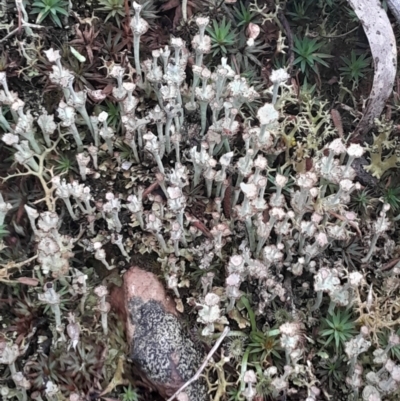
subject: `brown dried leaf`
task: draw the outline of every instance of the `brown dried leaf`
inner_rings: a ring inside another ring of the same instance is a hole
[[[250,324],[248,320],[243,317],[237,309],[232,309],[228,314],[230,318],[237,322],[238,325],[240,329],[243,329],[249,326],[250,326]]]
[[[331,115],[333,123],[338,132],[338,134],[342,139],[344,135],[344,134],[342,121],[341,116],[338,110],[336,109],[332,109],[331,111]]]
[[[213,237],[210,231],[209,230],[202,222],[198,221],[195,221],[191,222],[191,224],[201,231],[205,236],[211,239],[213,239]]]
[[[170,10],[179,6],[180,5],[180,1],[178,0],[169,0],[169,1],[165,3],[165,4],[161,6],[161,10],[164,11]]]
[[[227,218],[229,219],[231,216],[231,212],[232,208],[231,207],[232,187],[232,180],[230,176],[229,178],[229,184],[225,192],[225,193],[223,201],[223,210],[226,217]]]
[[[157,188],[159,187],[159,183],[160,182],[156,181],[148,187],[146,188],[142,195],[143,200],[144,199],[152,192]]]
[[[23,284],[30,286],[37,286],[39,284],[39,280],[34,278],[24,277],[20,277],[16,280],[20,283]]]

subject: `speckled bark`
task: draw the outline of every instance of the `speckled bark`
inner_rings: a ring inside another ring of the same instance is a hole
[[[127,314],[127,334],[130,347],[130,357],[136,366],[153,386],[166,398],[170,396],[195,374],[203,360],[204,353],[196,347],[181,326],[173,301],[167,296],[164,288],[155,275],[133,266],[125,275],[124,280],[125,303]],[[207,401],[207,389],[204,380],[198,380],[185,391],[189,401]]]
[[[379,117],[383,110],[386,102],[392,92],[397,66],[397,53],[395,37],[390,22],[386,13],[383,9],[379,0],[347,0],[360,20],[368,39],[373,57],[375,71],[374,76],[373,85],[364,115],[358,125],[352,139],[354,141],[362,141],[364,135],[371,127],[375,118]]]

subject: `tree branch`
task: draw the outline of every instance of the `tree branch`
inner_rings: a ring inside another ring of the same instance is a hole
[[[382,7],[379,0],[347,0],[360,20],[369,42],[374,62],[375,71],[372,89],[369,98],[364,114],[351,138],[351,142],[363,142],[365,134],[370,130],[375,119],[379,117],[383,110],[387,100],[392,92],[397,66],[397,53],[396,42],[392,27],[386,13]]]

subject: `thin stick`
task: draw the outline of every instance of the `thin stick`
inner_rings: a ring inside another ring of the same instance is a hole
[[[389,262],[384,265],[379,269],[377,270],[385,271],[383,270],[388,270],[395,266],[399,261],[400,263],[400,258],[396,258]]]
[[[36,255],[19,263],[11,262],[10,262],[4,265],[5,264],[0,264],[0,267],[3,268],[9,269],[12,268],[18,268],[30,263],[38,257],[38,255]]]
[[[289,57],[288,64],[288,68],[289,74],[292,70],[295,57],[293,50],[294,46],[294,43],[293,34],[291,30],[290,25],[283,12],[281,10],[278,14],[278,18],[282,25],[286,33],[288,42],[288,51]]]
[[[358,236],[360,236],[361,238],[362,235],[357,223],[353,222],[355,221],[350,221],[344,217],[334,212],[329,211],[328,213],[337,218],[348,223],[357,231]]]
[[[0,282],[11,283],[18,283],[18,281],[7,280],[10,275],[12,273],[8,271],[10,271],[18,268],[18,269],[27,264],[28,264],[33,261],[39,256],[37,255],[34,256],[28,259],[18,263],[13,262],[9,262],[6,264],[0,264]]]
[[[38,29],[44,29],[45,27],[43,26],[29,23],[22,20],[22,27],[30,27]],[[0,43],[5,41],[12,36],[18,32],[20,28],[19,27],[10,32],[4,37],[0,40]]]
[[[229,327],[225,327],[224,331],[223,331],[211,350],[210,351],[207,355],[204,361],[198,370],[192,378],[188,380],[185,384],[176,391],[173,396],[168,399],[167,401],[172,401],[185,389],[192,383],[197,380],[200,376],[202,372],[206,367],[209,361],[217,350],[224,339],[228,334],[230,330]]]

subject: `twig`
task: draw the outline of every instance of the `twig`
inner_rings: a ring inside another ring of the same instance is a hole
[[[192,225],[201,231],[204,235],[210,239],[212,239],[214,238],[210,231],[209,230],[201,221],[197,220],[193,220],[191,223]]]
[[[388,99],[392,93],[396,75],[397,65],[397,53],[396,40],[392,26],[386,13],[382,7],[379,1],[347,0],[350,5],[362,24],[370,46],[374,65],[374,77],[372,87],[364,113],[350,139],[351,143],[364,143],[366,133],[372,128],[375,118],[380,116],[385,106]]]
[[[355,31],[360,28],[359,27],[358,25],[349,31],[342,34],[336,35],[331,35],[325,36],[321,34],[317,35],[319,36],[328,39],[338,38],[346,36]]]
[[[362,235],[357,223],[356,223],[353,221],[351,221],[340,215],[334,212],[330,211],[329,210],[329,214],[330,214],[335,217],[343,221],[347,222],[351,226],[357,231],[358,236],[362,237]]]
[[[19,33],[22,27],[24,27],[25,31],[28,36],[36,36],[30,28],[41,29],[46,27],[42,27],[44,26],[33,24],[28,22],[28,15],[25,8],[23,3],[22,0],[15,0],[15,4],[17,9],[18,15],[18,19],[17,28],[10,32],[4,37],[0,40],[0,44],[1,43],[5,41],[9,38],[17,33]]]
[[[38,158],[39,162],[39,171],[37,172],[32,170],[29,166],[25,165],[24,166],[28,172],[21,172],[17,170],[18,172],[3,178],[1,178],[2,182],[9,180],[10,178],[22,176],[32,175],[37,177],[41,184],[44,192],[45,193],[45,197],[33,203],[37,203],[40,201],[45,201],[49,211],[55,211],[55,200],[53,194],[56,188],[53,184],[51,188],[48,188],[46,180],[48,178],[46,173],[44,165],[46,157],[49,153],[55,150],[58,143],[63,136],[62,134],[53,144],[50,148],[46,148],[41,155],[33,155]],[[51,169],[47,169],[51,174],[51,178],[54,177],[53,172],[53,166]],[[52,183],[50,178],[49,183]]]
[[[20,33],[22,26],[22,12],[20,7],[17,7],[18,15],[18,26],[17,30],[19,34]]]
[[[0,264],[0,282],[11,283],[16,283],[19,281],[16,281],[8,280],[9,275],[11,274],[10,270],[18,269],[23,266],[37,259],[38,255],[36,255],[28,259],[18,263],[13,262],[13,261],[6,264]]]
[[[146,188],[142,195],[142,199],[144,199],[153,191],[157,188],[159,187],[159,183],[160,182],[156,181],[148,187]]]
[[[124,2],[125,12],[127,21],[127,25],[129,28],[131,20],[130,15],[130,10],[128,2],[128,0],[125,0]]]
[[[7,263],[6,265],[2,264],[0,264],[0,267],[3,268],[9,269],[10,268],[18,268],[30,263],[38,257],[37,255],[34,256],[28,259],[18,263],[12,262]]]
[[[22,20],[22,27],[27,27],[40,29],[44,29],[45,27],[43,26],[29,23]],[[6,35],[6,36],[1,39],[0,38],[0,43],[4,42],[5,41],[9,38],[15,34],[19,31],[20,27],[18,27],[12,31]]]
[[[182,4],[181,8],[182,12],[182,18],[185,23],[187,22],[187,0],[182,0]]]
[[[338,110],[336,109],[331,109],[331,117],[334,125],[338,132],[338,135],[342,138],[344,137],[344,133],[342,121],[341,116]]]
[[[221,334],[219,338],[214,345],[210,351],[207,355],[204,361],[194,376],[190,379],[181,387],[175,392],[173,396],[168,399],[167,401],[172,401],[185,389],[192,383],[197,380],[200,376],[202,372],[206,367],[209,361],[213,355],[217,350],[222,342],[229,332],[230,331],[229,327],[225,327],[224,331]]]
[[[19,31],[19,27],[10,32],[4,37],[0,40],[0,43],[7,40],[8,38],[12,36]]]
[[[388,270],[397,265],[398,262],[400,262],[400,258],[396,258],[382,266],[379,270],[382,271]]]
[[[294,59],[295,59],[293,50],[294,46],[294,43],[293,34],[291,30],[290,25],[283,12],[284,11],[280,11],[279,13],[278,11],[278,18],[282,25],[286,33],[287,38],[288,42],[288,57],[289,55],[288,64],[288,72],[291,73],[293,67]]]

